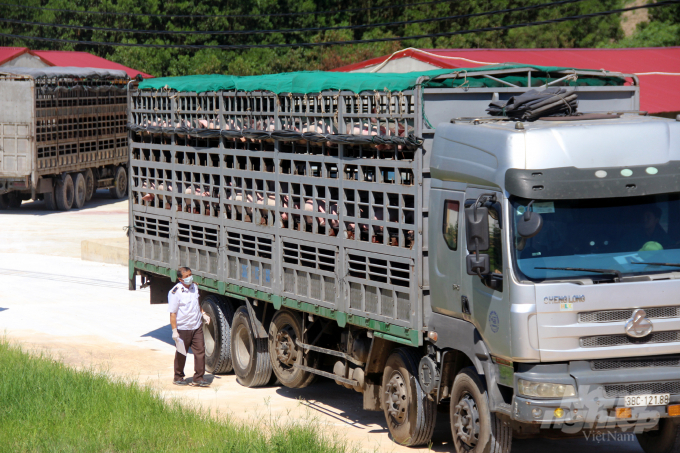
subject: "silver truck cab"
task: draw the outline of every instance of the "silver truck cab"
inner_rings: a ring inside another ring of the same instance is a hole
[[[552,118],[531,123],[485,119],[461,119],[438,125],[431,160],[432,188],[429,201],[430,280],[431,294],[430,336],[439,348],[468,349],[465,353],[486,381],[492,411],[519,431],[536,431],[539,427],[618,428],[638,432],[675,413],[674,404],[680,404],[680,156],[680,122],[635,114],[592,115],[569,121]],[[475,244],[474,236],[484,229],[488,234]],[[468,341],[471,334],[479,341]]]

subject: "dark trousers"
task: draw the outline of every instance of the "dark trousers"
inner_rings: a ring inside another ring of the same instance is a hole
[[[194,356],[194,371],[193,382],[198,382],[204,379],[205,367],[205,349],[203,328],[202,326],[195,330],[178,330],[179,335],[183,342],[187,351],[191,348]],[[184,369],[187,357],[176,351],[174,363],[174,381],[185,379]]]

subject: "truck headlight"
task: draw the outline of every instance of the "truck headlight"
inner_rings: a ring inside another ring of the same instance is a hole
[[[553,398],[572,397],[576,395],[574,386],[566,384],[560,384],[540,382],[533,382],[521,379],[518,379],[518,390],[521,395],[532,397],[549,398]]]

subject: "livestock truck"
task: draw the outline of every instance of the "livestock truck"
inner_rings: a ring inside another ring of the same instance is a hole
[[[429,443],[438,414],[449,412],[453,446],[457,452],[510,452],[512,437],[634,435],[646,453],[678,451],[680,403],[680,267],[680,122],[640,113],[638,79],[632,74],[506,64],[498,66],[404,74],[295,73],[253,77],[199,76],[145,80],[129,91],[130,167],[130,289],[150,286],[151,303],[164,303],[179,266],[190,266],[202,293],[202,307],[212,320],[204,329],[208,370],[214,374],[232,372],[246,388],[278,383],[300,389],[320,376],[363,394],[363,409],[383,412],[393,441],[413,446]],[[540,93],[557,86],[578,97],[578,110],[530,121],[486,114],[490,103],[501,104],[534,89]]]
[[[112,198],[124,198],[127,192],[127,166],[128,152],[126,120],[128,74],[124,71],[89,68],[61,67],[33,68],[10,67],[0,69],[0,209],[18,209],[24,200],[44,200],[46,210],[80,208],[91,199],[96,189],[109,189]]]

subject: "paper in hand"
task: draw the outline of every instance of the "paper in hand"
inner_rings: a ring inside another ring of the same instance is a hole
[[[179,353],[186,356],[187,354],[186,348],[184,343],[182,339],[180,338],[179,337],[176,341],[176,348]]]

